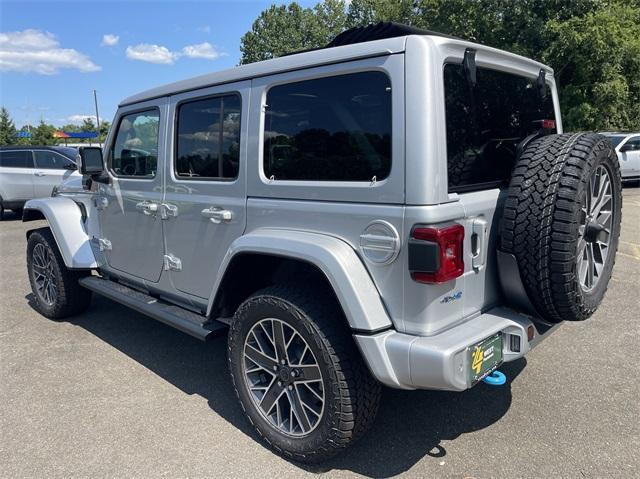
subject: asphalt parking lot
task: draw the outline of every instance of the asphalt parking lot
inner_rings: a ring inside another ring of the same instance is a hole
[[[370,434],[344,454],[322,466],[301,466],[278,457],[262,446],[245,420],[233,394],[226,369],[224,337],[205,344],[105,299],[95,297],[89,312],[65,322],[49,321],[32,310],[25,264],[25,231],[35,224],[24,224],[9,212],[0,226],[0,478],[69,477],[299,477],[307,475],[388,477],[403,474],[409,477],[507,478],[516,477],[640,477],[640,353],[640,187],[624,190],[623,227],[618,257],[607,295],[598,312],[587,322],[567,324],[523,360],[503,366],[509,382],[500,389],[482,384],[463,393],[384,391],[380,414]]]

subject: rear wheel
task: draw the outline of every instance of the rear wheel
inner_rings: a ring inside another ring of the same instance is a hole
[[[340,310],[333,298],[294,287],[277,286],[257,293],[242,304],[236,313],[229,335],[229,365],[236,393],[247,416],[259,434],[271,448],[284,455],[303,462],[315,462],[329,458],[358,438],[371,426],[377,411],[381,387],[371,376],[363,363]]]
[[[524,151],[514,170],[509,188],[501,229],[501,249],[515,256],[522,280],[530,300],[544,319],[550,322],[586,319],[596,310],[606,291],[613,267],[618,243],[621,215],[621,178],[615,151],[603,136],[592,134],[566,134],[547,136],[533,142]]]
[[[82,277],[88,275],[89,271],[76,271],[67,269],[65,265],[54,238],[49,228],[41,228],[31,233],[28,239],[27,248],[27,265],[29,278],[35,302],[36,309],[44,316],[53,319],[60,319],[81,313],[89,307],[92,292],[79,285],[78,280]]]

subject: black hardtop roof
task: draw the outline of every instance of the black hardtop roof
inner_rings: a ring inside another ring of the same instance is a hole
[[[423,35],[438,36],[452,39],[461,40],[461,39],[450,35],[423,29],[414,26],[393,22],[380,22],[362,27],[355,27],[344,31],[336,36],[333,40],[323,47],[300,50],[287,53],[281,56],[288,56],[330,48],[374,41],[411,35]]]
[[[450,35],[423,29],[414,26],[393,22],[380,22],[376,24],[370,24],[364,27],[357,27],[349,29],[339,34],[329,43],[323,48],[328,48],[390,38],[411,35],[424,35],[439,36],[454,39],[460,39]]]

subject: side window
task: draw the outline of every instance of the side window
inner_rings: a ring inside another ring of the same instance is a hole
[[[117,176],[139,177],[152,178],[156,175],[157,167],[159,124],[160,117],[157,109],[133,113],[123,116],[120,120],[115,141],[110,152],[110,166],[113,173]]]
[[[74,164],[70,159],[53,151],[39,150],[34,152],[36,164],[37,168],[48,169],[75,169]]]
[[[472,89],[468,84],[461,64],[445,64],[444,71],[445,102],[447,141],[448,179],[449,191],[471,191],[497,187],[508,182],[514,165],[518,145],[525,137],[541,128],[542,120],[555,120],[552,97],[548,87],[544,99],[538,92],[535,81],[521,76],[485,68],[477,68],[477,84]]]
[[[241,114],[241,99],[239,95],[234,94],[223,96],[213,97],[184,103],[179,106],[177,116],[177,131],[175,172],[178,177],[184,179],[209,179],[232,180],[237,178],[239,169],[240,128]]]
[[[371,71],[302,81],[272,87],[267,93],[264,132],[263,159],[265,177],[280,180],[343,181],[362,181],[383,180],[389,175],[391,168],[391,81],[384,72]]]
[[[0,167],[27,168],[33,168],[33,164],[32,155],[31,151],[0,151]]]
[[[637,151],[640,150],[640,136],[636,136],[631,138],[630,138],[627,143],[628,144],[633,146],[633,151]]]

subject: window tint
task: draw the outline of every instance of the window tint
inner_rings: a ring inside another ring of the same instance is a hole
[[[391,168],[391,85],[388,76],[381,72],[364,72],[298,82],[273,87],[268,91],[264,135],[264,172],[267,177],[273,177],[277,180],[359,181],[382,180],[388,176]]]
[[[229,95],[204,99],[182,104],[178,109],[176,168],[176,173],[178,177],[197,179],[201,178],[234,179],[238,177],[239,163],[240,131],[241,101],[240,95]]]
[[[627,136],[621,135],[605,135],[606,138],[610,141],[614,148],[618,146],[626,137]]]
[[[637,150],[640,149],[640,136],[636,136],[630,138],[627,143],[628,144],[632,145],[636,151]]]
[[[32,155],[31,151],[0,151],[0,166],[5,167],[28,168],[33,168],[33,164]]]
[[[547,86],[545,98],[541,98],[534,80],[499,71],[482,68],[477,68],[477,84],[472,90],[466,81],[462,65],[456,64],[446,64],[444,71],[449,191],[464,191],[495,187],[508,182],[515,160],[517,146],[525,137],[541,128],[541,119],[555,120],[551,93]]]
[[[37,168],[50,169],[70,169],[74,164],[70,159],[64,156],[52,151],[38,150],[34,152],[36,164]]]
[[[150,110],[130,114],[122,117],[119,124],[116,139],[111,151],[111,169],[118,176],[154,177],[157,169],[159,119],[159,110]]]

